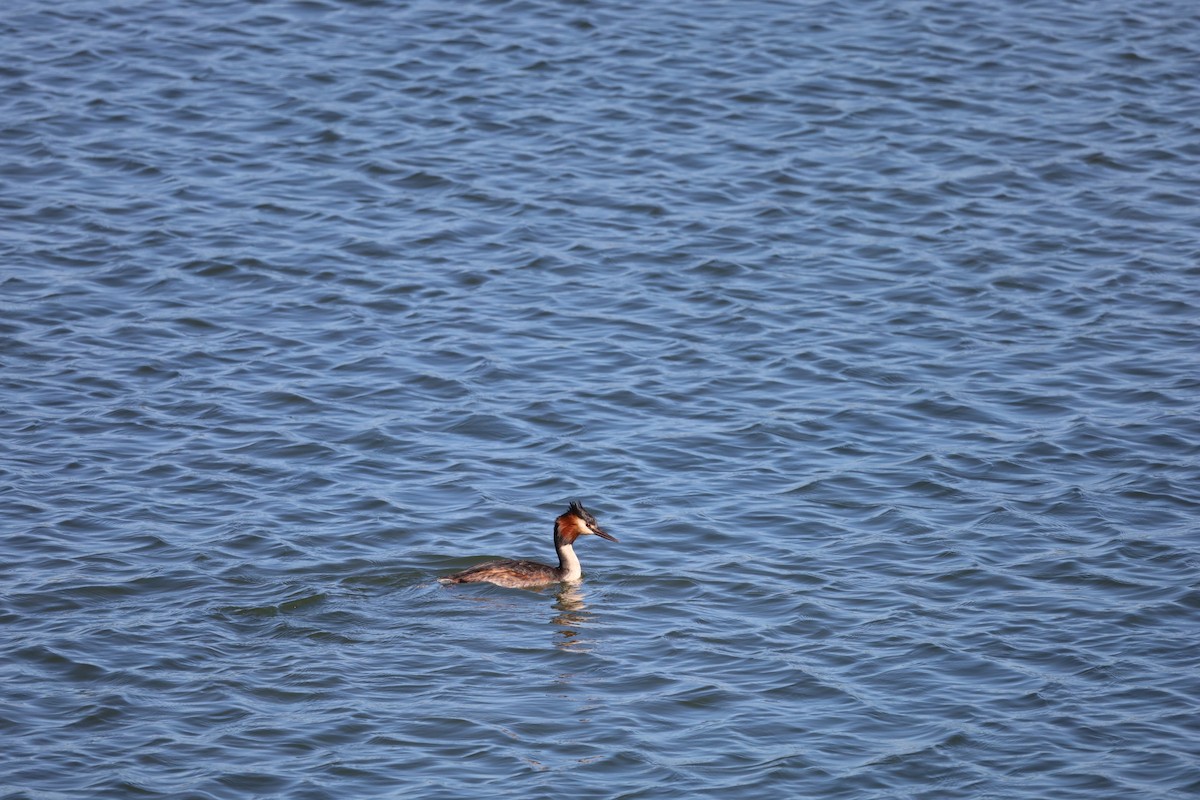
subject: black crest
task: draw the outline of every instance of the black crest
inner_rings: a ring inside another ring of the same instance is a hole
[[[593,517],[582,505],[579,501],[570,501],[569,506],[568,513],[572,513],[586,521],[594,521]]]

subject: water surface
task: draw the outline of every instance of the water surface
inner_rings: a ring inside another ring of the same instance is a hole
[[[694,2],[123,2],[22,0],[5,7],[0,110],[0,798],[417,797],[748,797],[1177,798],[1200,794],[1200,379],[1200,128],[1200,17],[1192,3]],[[622,541],[580,543],[586,582],[562,592],[437,585],[436,576],[494,556],[550,558],[550,520],[578,498]]]

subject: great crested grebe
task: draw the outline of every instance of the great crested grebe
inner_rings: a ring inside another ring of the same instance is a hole
[[[572,545],[579,536],[593,534],[614,542],[618,541],[615,537],[601,529],[593,516],[578,502],[573,501],[566,512],[555,519],[553,540],[559,559],[559,565],[555,567],[527,560],[492,560],[438,579],[440,583],[451,584],[478,582],[488,582],[508,588],[532,588],[560,582],[577,582],[582,576],[581,566]]]

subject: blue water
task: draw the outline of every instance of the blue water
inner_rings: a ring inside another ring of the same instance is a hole
[[[1190,2],[566,2],[129,2],[16,0],[0,16],[0,794],[2,798],[764,798],[1185,798],[1200,794],[1200,11]],[[585,582],[559,592],[437,585],[435,577],[497,555],[551,560],[550,521],[579,498],[621,542],[580,541]]]

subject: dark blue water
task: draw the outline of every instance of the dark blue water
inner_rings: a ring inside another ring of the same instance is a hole
[[[714,797],[1181,798],[1200,794],[1200,11],[1187,2],[463,2],[17,2],[0,14],[0,702],[0,798]],[[437,585],[435,577],[493,556],[551,558],[550,520],[577,497],[621,540],[580,542],[586,581],[561,592]]]

